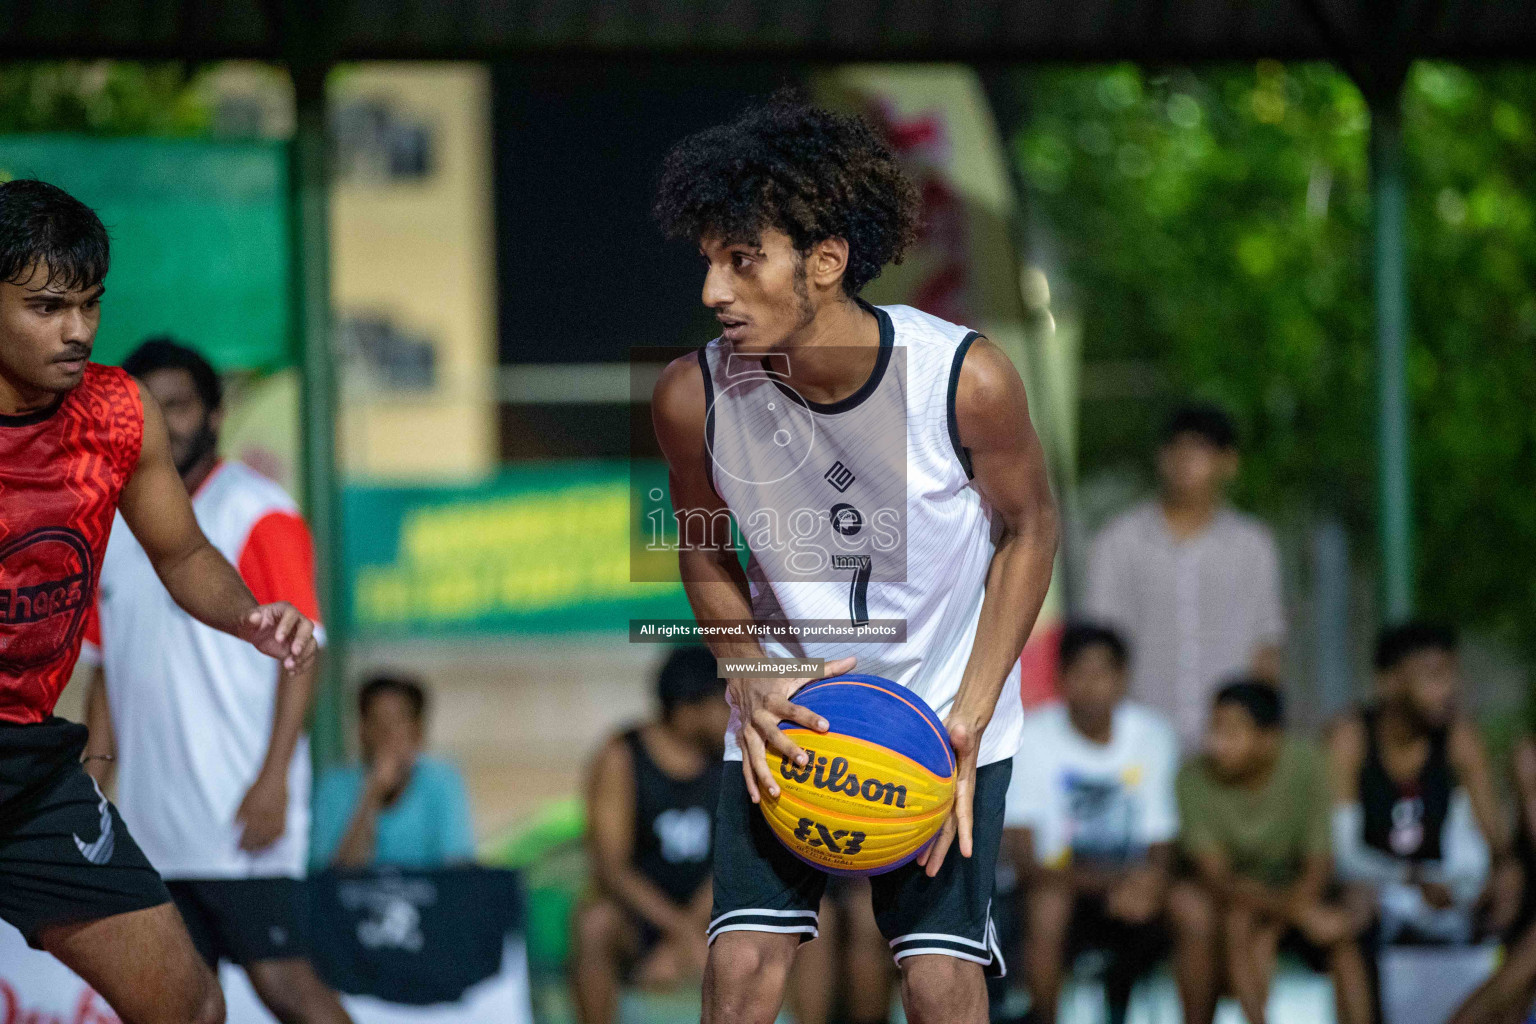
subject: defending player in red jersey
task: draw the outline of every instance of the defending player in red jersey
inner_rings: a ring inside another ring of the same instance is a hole
[[[109,1002],[125,1024],[219,1024],[225,1015],[218,985],[197,953],[165,887],[110,805],[79,765],[87,730],[51,715],[78,655],[114,515],[119,509],[173,599],[197,620],[246,640],[293,671],[314,658],[313,623],[287,602],[258,606],[238,573],[202,534],[173,461],[160,413],[125,372],[89,363],[109,261],[108,235],[95,213],[60,189],[35,180],[0,183],[0,917],[69,966]]]

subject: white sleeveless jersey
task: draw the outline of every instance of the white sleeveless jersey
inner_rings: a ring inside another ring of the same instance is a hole
[[[813,632],[762,641],[768,656],[831,659],[854,655],[858,672],[890,678],[920,694],[941,718],[948,715],[972,650],[999,524],[970,481],[968,454],[960,447],[953,403],[961,362],[978,334],[906,306],[868,307],[880,322],[880,347],[872,376],[853,395],[832,404],[811,403],[791,391],[783,379],[785,354],[740,357],[719,337],[698,352],[706,384],[711,482],[730,510],[751,553],[747,568],[754,617],[758,623],[831,624],[844,636],[820,642]],[[1013,757],[1023,716],[1017,663],[1013,664],[982,740],[979,765]],[[734,737],[739,721],[733,707],[725,757],[740,759]],[[905,630],[903,642],[878,642],[878,634]],[[854,624],[865,624],[867,640],[848,634]]]
[[[199,623],[174,603],[141,545],[118,514],[103,562],[98,598],[99,634],[82,650],[82,662],[103,665],[118,754],[118,808],[142,849],[163,877],[171,879],[305,877],[308,855],[311,771],[307,738],[299,738],[287,774],[289,799],[284,834],[269,847],[251,853],[240,848],[242,829],[234,819],[241,802],[262,767],[271,735],[278,680],[278,663],[243,641]],[[283,581],[255,579],[248,572],[252,550],[275,543],[262,530],[287,519],[308,538],[294,502],[278,485],[239,462],[223,462],[192,495],[192,511],[208,540],[245,578],[259,601],[278,600],[279,594],[265,592],[277,582],[281,597],[303,607],[313,605],[312,565]]]

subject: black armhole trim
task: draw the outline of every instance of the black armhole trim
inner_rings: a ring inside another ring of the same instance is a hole
[[[697,358],[700,366],[704,387],[706,406],[706,479],[712,491],[723,502],[713,478],[713,459],[715,414],[715,398],[710,368],[707,359],[705,346],[697,349]]]
[[[973,331],[964,337],[955,350],[950,371],[947,392],[947,425],[950,438],[954,451],[968,478],[974,477],[970,452],[962,444],[958,426],[956,403],[960,375],[965,357],[974,341],[982,336],[977,332]]]

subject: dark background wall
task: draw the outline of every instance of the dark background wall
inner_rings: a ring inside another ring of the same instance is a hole
[[[714,336],[713,321],[700,304],[701,268],[694,246],[664,241],[649,214],[662,156],[682,136],[736,115],[746,105],[799,78],[794,65],[725,62],[662,64],[616,61],[602,64],[501,64],[493,70],[500,348],[502,364],[627,361],[631,345],[699,345]]]

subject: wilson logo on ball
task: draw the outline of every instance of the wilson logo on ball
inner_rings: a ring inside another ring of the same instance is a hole
[[[843,757],[827,758],[806,747],[807,763],[804,767],[794,765],[787,757],[781,760],[780,775],[787,780],[802,783],[809,781],[816,789],[828,790],[863,799],[871,803],[882,803],[887,806],[906,807],[907,787],[869,777],[861,781],[857,774],[848,773],[849,761]]]

